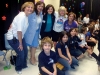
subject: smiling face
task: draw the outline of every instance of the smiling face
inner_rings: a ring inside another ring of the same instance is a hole
[[[67,42],[68,38],[67,34],[66,36],[65,34],[62,38],[62,42],[64,43]]]
[[[74,19],[74,15],[72,13],[71,15],[69,15],[68,19],[71,23]]]
[[[60,16],[64,16],[66,14],[65,10],[60,10],[59,12]]]
[[[25,12],[27,16],[32,13],[34,8],[33,7],[32,5],[27,5],[29,6],[25,7],[24,12]]]
[[[51,7],[49,7],[48,11],[47,9],[48,14],[52,14],[53,12],[53,8]]]
[[[51,49],[52,48],[50,43],[46,42],[45,44],[44,42],[43,49],[46,54],[49,54]]]
[[[41,5],[37,5],[37,9],[38,13],[42,12],[43,8],[43,4],[39,4]]]
[[[21,10],[21,11],[25,12],[26,16],[27,16],[32,13],[34,8],[34,4],[31,2],[26,2],[22,5]]]
[[[74,28],[70,33],[70,34],[72,37],[76,35],[76,30]]]

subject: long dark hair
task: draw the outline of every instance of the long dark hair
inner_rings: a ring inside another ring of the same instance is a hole
[[[58,42],[62,43],[60,44],[63,45],[62,40],[62,39],[64,36],[65,35],[69,36],[68,35],[66,31],[62,31],[60,34]]]
[[[34,9],[36,13],[37,16],[38,13],[37,6],[43,4],[43,8],[42,12],[44,15],[45,6],[44,2],[40,1],[39,1],[35,4],[35,8]]]

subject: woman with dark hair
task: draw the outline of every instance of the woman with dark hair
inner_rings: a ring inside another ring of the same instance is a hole
[[[68,20],[65,21],[64,25],[64,29],[66,32],[70,32],[68,31],[72,28],[77,28],[77,24],[75,20],[75,14],[72,12],[71,11],[68,15]]]
[[[48,36],[49,37],[51,38],[52,37],[52,33],[53,27],[55,21],[55,17],[54,14],[55,10],[53,6],[54,5],[48,4],[45,9],[45,16],[44,14],[43,19],[41,29],[40,36],[41,34],[41,39],[43,39],[43,38]]]
[[[31,15],[30,14],[28,18],[29,22],[29,26],[26,32],[25,37],[27,45],[30,47],[30,54],[31,54],[30,58],[30,62],[32,65],[36,65],[36,60],[35,56],[36,48],[37,48],[39,44],[39,40],[38,42],[39,38],[40,30],[42,22],[43,15],[42,14],[44,3],[40,1],[35,4],[35,10],[34,11]]]

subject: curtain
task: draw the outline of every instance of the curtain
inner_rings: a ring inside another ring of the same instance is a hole
[[[92,5],[91,18],[92,18],[96,20],[97,20],[98,16],[100,16],[100,8],[99,10],[100,6],[100,0],[94,0],[92,1]]]
[[[91,5],[90,7],[91,3],[91,0],[60,0],[60,6],[65,6],[67,8],[68,12],[73,12],[78,16],[80,14],[82,14],[84,17],[87,13],[90,14],[91,12]],[[81,4],[84,3],[86,4],[81,7]]]
[[[24,2],[29,1],[34,2],[34,0],[1,0],[0,5],[1,9],[0,14],[1,12],[0,17],[1,17],[0,20],[0,50],[5,50],[5,48],[4,43],[5,45],[4,41],[5,43],[4,39],[4,35],[7,31],[9,27],[15,16],[19,13],[21,6]],[[6,20],[2,20],[3,15],[4,16],[6,17]],[[5,6],[8,5],[8,7]]]

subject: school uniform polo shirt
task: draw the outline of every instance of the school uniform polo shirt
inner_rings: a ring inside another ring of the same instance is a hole
[[[62,54],[65,56],[67,56],[66,48],[67,49],[68,48],[67,45],[67,41],[65,44],[58,42],[56,46],[56,50],[57,58],[59,58],[60,57],[58,52],[58,48],[61,49]]]
[[[69,37],[68,41],[69,43],[68,47],[69,47],[70,50],[79,49],[80,47],[78,43],[79,42],[83,41],[79,39],[78,36],[73,36],[75,37]]]
[[[50,50],[50,54],[51,55],[47,56],[44,51],[41,52],[38,57],[39,62],[38,66],[41,74],[42,69],[41,71],[41,67],[44,67],[50,71],[53,71],[53,64],[56,63],[57,63],[56,54],[55,52]]]

